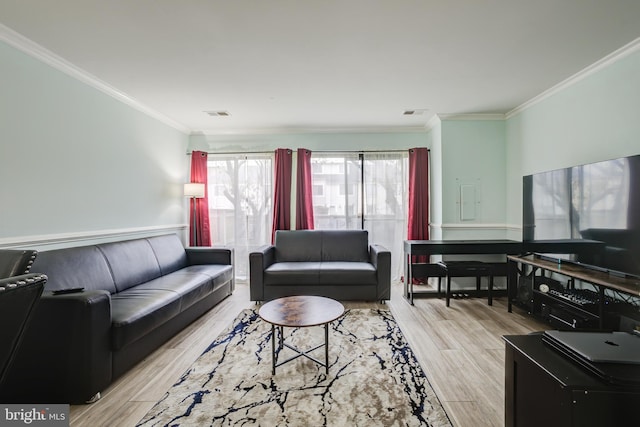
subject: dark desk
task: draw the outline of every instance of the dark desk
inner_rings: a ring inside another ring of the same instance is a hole
[[[426,256],[437,255],[495,254],[500,255],[511,255],[520,254],[522,250],[522,242],[518,241],[503,239],[497,240],[405,240],[404,245],[404,255],[405,259],[404,266],[404,296],[412,303],[414,295],[423,294],[428,294],[435,295],[438,293],[432,291],[422,292],[414,292],[412,284],[413,277],[412,268],[412,257],[422,255]]]

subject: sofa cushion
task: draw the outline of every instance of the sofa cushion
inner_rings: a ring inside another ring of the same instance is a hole
[[[215,264],[207,265],[194,265],[188,266],[181,270],[181,272],[205,275],[212,279],[214,287],[221,285],[233,279],[233,267],[230,265]]]
[[[186,252],[182,243],[176,234],[167,234],[169,235],[164,235],[147,238],[147,240],[150,245],[159,265],[161,275],[165,275],[178,270],[188,265]]]
[[[328,230],[322,232],[322,261],[343,261],[366,262],[369,260],[368,233],[366,230]]]
[[[214,287],[213,280],[208,276],[200,274],[177,271],[142,284],[135,287],[136,290],[161,290],[174,292],[179,296],[180,302],[180,313],[196,302],[204,298],[213,291]]]
[[[103,253],[111,270],[116,288],[118,292],[131,288],[131,287],[151,280],[160,276],[160,268],[156,257],[149,242],[145,239],[133,240],[109,243],[98,245],[98,247]]]
[[[116,292],[115,284],[108,264],[102,252],[95,246],[80,247],[60,249],[40,252],[32,265],[32,271],[45,274],[49,277],[44,290],[55,290],[69,288],[84,288],[88,290],[105,290],[112,294]]]
[[[322,262],[320,268],[319,283],[330,285],[340,284],[353,285],[375,285],[377,282],[377,271],[371,263],[365,262],[350,262],[336,261],[334,262]]]
[[[320,262],[280,262],[270,265],[264,272],[264,286],[275,285],[317,285],[319,281]]]
[[[181,296],[178,292],[159,289],[142,289],[138,286],[113,294],[111,298],[112,320],[112,342],[113,350],[118,350],[130,343],[140,338],[152,330],[163,324],[180,313]]]
[[[321,261],[322,232],[310,230],[303,230],[289,231],[277,230],[275,236],[275,258],[276,262],[294,262]]]

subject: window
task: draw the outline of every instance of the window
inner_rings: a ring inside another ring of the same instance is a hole
[[[273,154],[233,155],[210,155],[208,160],[209,206],[212,243],[234,247],[235,254],[235,273],[238,280],[248,280],[248,262],[249,254],[254,248],[271,243],[272,201]]]
[[[359,157],[357,153],[342,153],[338,154],[320,153],[313,153],[311,157],[312,172],[314,221],[316,229],[361,229],[360,193],[346,192],[345,187],[356,185],[360,184],[361,166]]]

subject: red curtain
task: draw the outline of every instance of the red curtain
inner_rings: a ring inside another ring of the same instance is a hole
[[[301,230],[307,229],[311,230],[314,229],[314,222],[312,196],[311,161],[311,151],[306,149],[297,149],[297,165],[296,198],[296,229]]]
[[[276,230],[290,230],[290,212],[291,190],[292,158],[292,151],[289,149],[278,149],[275,151],[274,180],[273,220],[272,231],[272,244],[274,241]]]
[[[429,181],[428,148],[414,148],[409,150],[409,201],[408,224],[408,240],[429,240]],[[423,256],[413,258],[412,262],[428,262],[428,257]]]
[[[196,240],[194,241],[193,232],[190,233],[190,246],[211,246],[211,239],[208,202],[208,190],[207,186],[208,176],[207,161],[208,153],[199,151],[193,151],[191,155],[191,178],[190,182],[195,183],[205,183],[204,198],[192,198],[190,201],[190,227],[193,227],[194,219],[194,204],[195,202],[196,222]]]

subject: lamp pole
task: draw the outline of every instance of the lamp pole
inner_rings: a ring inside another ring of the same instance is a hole
[[[197,237],[197,211],[196,204],[198,198],[205,198],[205,183],[185,183],[184,186],[184,195],[191,198],[192,202],[192,222],[191,226],[192,230],[192,246],[198,246]]]
[[[192,207],[193,205],[192,211],[193,209],[192,215],[193,219],[192,228],[192,238],[193,246],[198,246],[197,239],[197,207],[196,209],[197,198],[196,196],[192,196]]]

